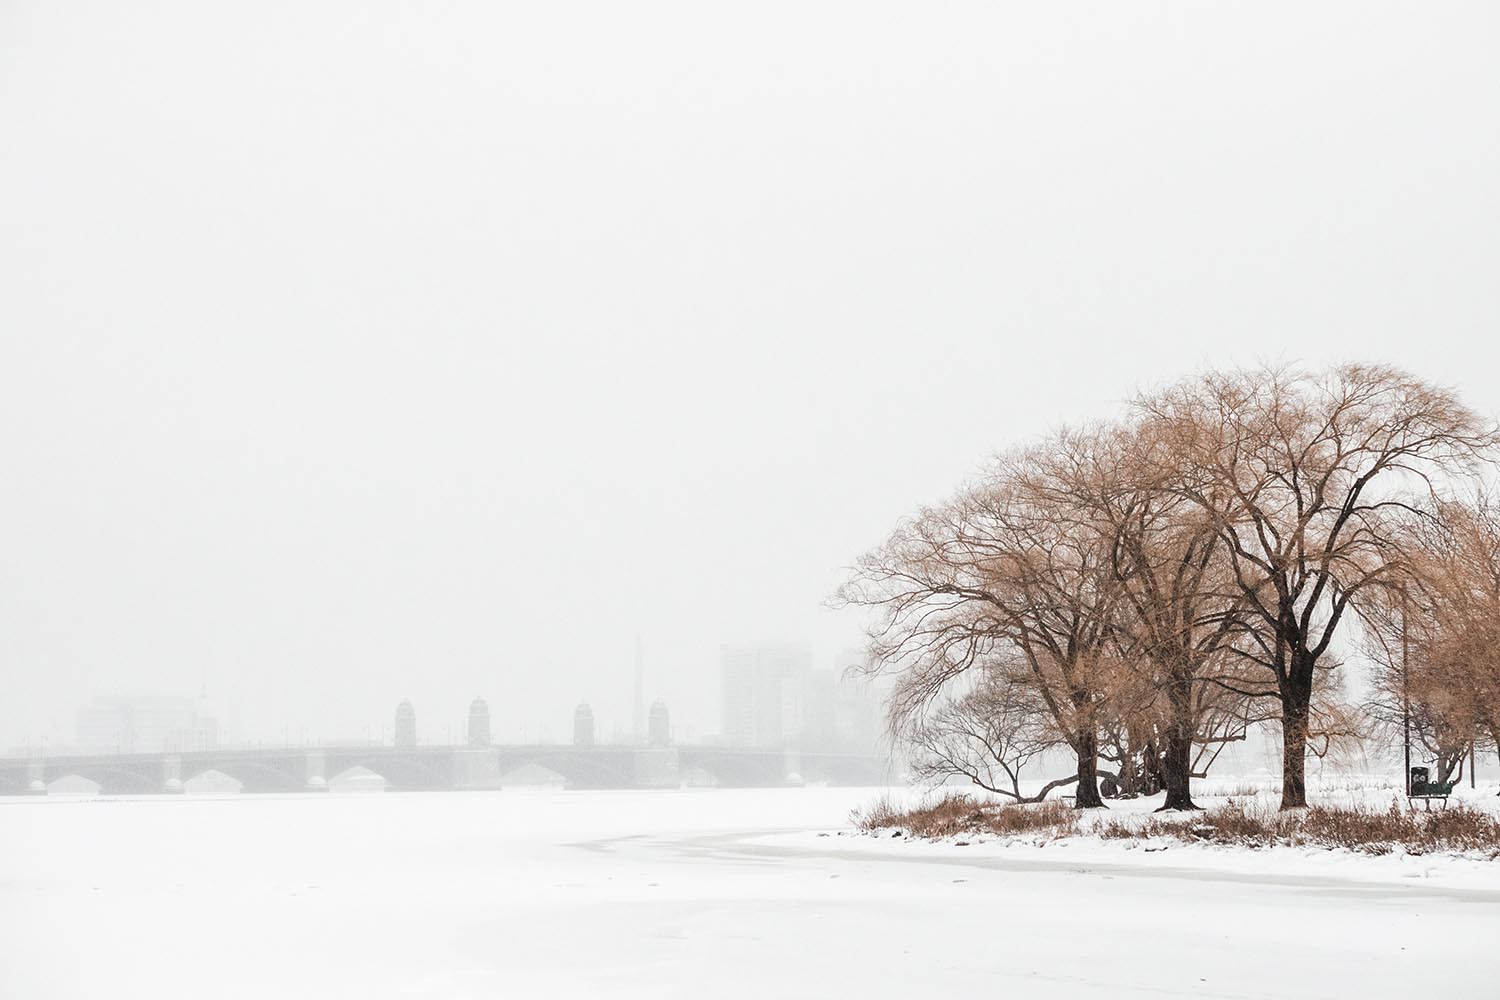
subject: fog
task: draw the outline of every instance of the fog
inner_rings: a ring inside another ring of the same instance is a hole
[[[329,740],[389,723],[397,701],[413,701],[424,738],[439,740],[477,694],[489,700],[497,739],[566,738],[575,703],[591,702],[603,734],[630,727],[635,639],[642,643],[646,698],[666,700],[683,737],[716,733],[719,644],[753,639],[810,643],[820,668],[860,641],[862,618],[825,605],[846,566],[917,505],[943,497],[990,454],[1060,424],[1112,415],[1133,392],[1215,364],[1380,359],[1460,389],[1482,412],[1500,412],[1500,72],[1500,13],[1490,4],[1019,4],[344,3],[0,3],[0,673],[0,746],[72,739],[76,710],[96,694],[201,696],[235,738]]]

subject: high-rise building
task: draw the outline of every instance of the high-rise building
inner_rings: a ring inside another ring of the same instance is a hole
[[[668,709],[664,702],[658,700],[652,704],[649,713],[649,721],[648,744],[653,747],[665,747],[671,744]]]
[[[468,745],[478,747],[489,746],[491,742],[489,710],[485,701],[481,698],[475,698],[470,707],[468,719]]]
[[[586,703],[580,703],[575,710],[573,734],[573,744],[579,746],[593,746],[595,739],[595,726],[594,717],[591,707]]]
[[[218,738],[216,720],[199,715],[193,698],[165,696],[96,697],[77,714],[76,743],[81,750],[121,753],[188,752],[216,749]]]
[[[399,747],[414,747],[417,741],[416,736],[416,728],[414,707],[409,701],[403,700],[396,708],[394,728],[394,746]]]
[[[644,698],[644,670],[642,648],[640,637],[635,638],[634,677],[632,709],[632,725],[631,742],[638,744],[644,742],[646,737],[646,726]]]
[[[805,644],[777,642],[757,642],[721,645],[721,736],[725,744],[734,746],[778,748],[796,745],[802,729],[806,679],[811,663],[811,650]]]

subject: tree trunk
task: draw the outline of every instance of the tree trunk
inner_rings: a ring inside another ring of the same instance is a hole
[[[1442,783],[1456,782],[1462,778],[1462,763],[1464,756],[1464,752],[1460,751],[1455,754],[1439,754],[1437,782]],[[1454,778],[1455,770],[1458,774],[1458,778]]]
[[[1191,731],[1184,732],[1181,725],[1170,727],[1166,737],[1161,769],[1167,797],[1158,811],[1175,810],[1195,810],[1199,808],[1192,800],[1190,790],[1192,745]]]
[[[1305,703],[1299,705],[1290,702],[1284,696],[1282,708],[1283,750],[1283,785],[1281,806],[1283,810],[1306,806],[1305,758],[1308,733],[1309,706]]]
[[[1079,734],[1078,742],[1077,767],[1078,782],[1074,807],[1078,809],[1092,808],[1103,808],[1104,804],[1098,788],[1097,765],[1097,735],[1091,731]]]
[[[1166,798],[1161,810],[1194,810],[1198,808],[1191,798],[1190,784],[1191,778],[1193,724],[1191,679],[1176,678],[1168,689],[1168,702],[1172,714],[1164,738],[1164,751],[1161,758],[1160,767]]]

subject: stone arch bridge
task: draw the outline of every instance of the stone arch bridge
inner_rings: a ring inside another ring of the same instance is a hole
[[[45,794],[48,784],[73,775],[98,783],[103,794],[181,793],[187,781],[212,770],[240,781],[244,793],[326,791],[329,779],[358,767],[375,773],[396,790],[499,789],[504,775],[526,765],[537,765],[561,776],[568,788],[679,788],[686,772],[705,774],[716,784],[728,787],[773,787],[805,781],[847,785],[889,784],[891,767],[884,756],[712,747],[515,745],[507,746],[335,746],[312,748],[227,749],[197,752],[66,755],[0,759],[0,795]]]

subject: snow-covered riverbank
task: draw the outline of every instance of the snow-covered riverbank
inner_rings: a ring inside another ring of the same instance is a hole
[[[1019,997],[1402,997],[1415,993],[1453,998],[1494,996],[1496,979],[1486,951],[1500,916],[1500,865],[1459,859],[1354,857],[1332,852],[1243,852],[1176,844],[1163,851],[1086,839],[1040,847],[998,841],[960,845],[852,835],[847,813],[881,794],[872,789],[806,789],[737,791],[465,793],[0,802],[0,996],[29,998],[120,997],[884,997],[993,995]]]

